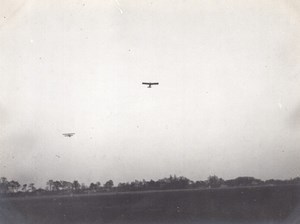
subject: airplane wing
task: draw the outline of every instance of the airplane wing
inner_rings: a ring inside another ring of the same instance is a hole
[[[151,83],[151,85],[159,85],[159,83]]]
[[[149,85],[151,83],[143,82],[142,83],[142,84],[147,85]]]

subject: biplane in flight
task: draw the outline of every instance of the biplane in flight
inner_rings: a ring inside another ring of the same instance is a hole
[[[153,84],[154,85],[159,85],[159,83],[157,82],[144,82],[141,84],[145,85],[148,85],[148,88],[151,88]]]
[[[63,136],[66,137],[71,137],[76,134],[74,133],[63,133]]]

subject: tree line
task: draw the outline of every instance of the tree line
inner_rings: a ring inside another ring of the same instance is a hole
[[[300,177],[292,178],[288,180],[269,179],[264,181],[253,177],[238,177],[234,179],[224,180],[215,175],[210,176],[204,181],[194,181],[182,176],[178,177],[175,175],[171,175],[167,178],[160,179],[156,181],[152,180],[148,181],[144,180],[140,181],[136,180],[132,182],[120,183],[115,186],[113,181],[111,180],[106,181],[103,185],[99,182],[93,182],[88,185],[80,183],[76,180],[71,182],[63,180],[48,180],[45,188],[36,188],[34,183],[26,184],[21,185],[18,181],[12,180],[9,181],[6,177],[0,177],[0,194],[9,196],[18,195],[38,195],[45,194],[43,195],[52,194],[85,193],[110,192],[125,192],[136,191],[159,190],[184,189],[200,189],[219,188],[249,186],[291,185],[300,184]]]

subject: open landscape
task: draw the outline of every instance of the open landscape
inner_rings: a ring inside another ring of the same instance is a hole
[[[38,223],[42,224],[79,223],[85,224],[108,223],[205,223],[266,223],[270,224],[277,223],[297,224],[300,220],[299,214],[300,198],[300,185],[274,186],[240,187],[223,189],[183,190],[150,191],[140,192],[122,192],[102,193],[86,195],[35,196],[25,197],[8,198],[0,200],[0,218],[1,224],[18,223],[23,224],[29,224]]]

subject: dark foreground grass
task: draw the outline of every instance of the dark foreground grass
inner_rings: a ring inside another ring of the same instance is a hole
[[[72,224],[119,223],[183,223],[216,224],[243,223],[248,224],[276,224],[280,223],[295,224],[300,224],[300,186],[265,186],[263,187],[214,189],[198,190],[156,191],[148,192],[114,193],[86,195],[60,196],[54,196],[2,199],[0,201],[0,224],[31,224],[35,223],[40,224]]]

